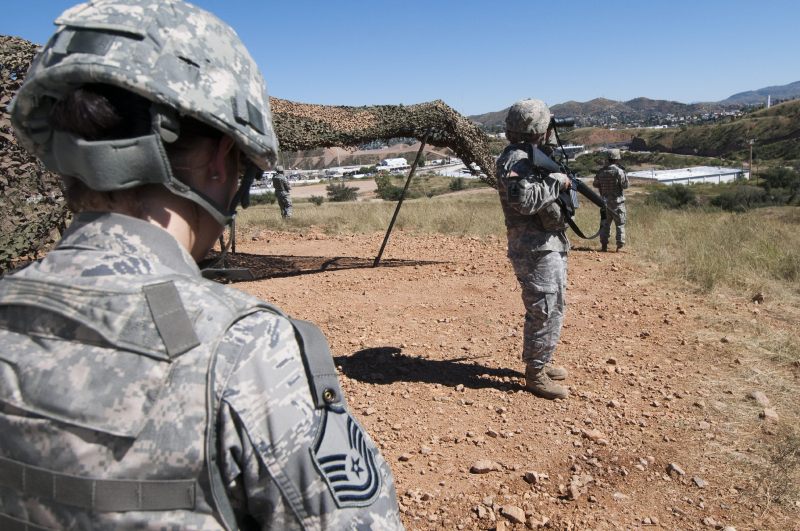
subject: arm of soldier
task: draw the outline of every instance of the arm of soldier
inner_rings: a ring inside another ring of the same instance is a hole
[[[221,407],[218,415],[221,465],[231,498],[240,516],[254,519],[264,528],[291,529],[303,526],[311,528],[343,528],[357,522],[388,529],[402,529],[391,473],[370,440],[365,437],[363,447],[376,455],[375,496],[355,504],[337,503],[328,477],[323,472],[318,457],[319,451],[332,438],[328,435],[337,431],[347,433],[349,412],[342,407],[343,414],[334,415],[315,408],[300,350],[291,324],[284,318],[263,311],[243,319],[232,328],[225,342],[235,344],[238,351],[232,362],[219,361],[222,367],[230,366],[229,375],[220,389]]]
[[[618,169],[618,177],[620,185],[622,189],[626,189],[629,187],[629,183],[628,178],[626,173],[622,168]]]
[[[218,347],[214,373],[216,401],[219,405],[216,418],[218,461],[223,480],[226,484],[229,498],[240,523],[256,521],[263,528],[301,529],[301,520],[283,490],[280,481],[271,472],[270,465],[279,459],[279,449],[288,447],[294,430],[302,431],[313,422],[313,411],[308,398],[295,404],[283,400],[283,389],[289,381],[302,382],[302,374],[295,366],[287,370],[287,361],[299,356],[299,350],[288,322],[276,315],[266,312],[257,312],[240,320],[229,329]],[[296,389],[290,395],[302,394]]]
[[[533,174],[533,168],[527,159],[523,159],[514,164],[510,169],[508,180],[513,181],[518,188],[518,195],[514,194],[518,199],[509,199],[510,206],[522,214],[533,215],[556,200],[562,188],[567,188],[569,180],[565,174],[555,173],[543,178],[532,180],[525,178]]]

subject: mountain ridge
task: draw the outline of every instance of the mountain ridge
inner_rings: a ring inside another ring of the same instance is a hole
[[[723,113],[759,103],[766,103],[767,95],[771,96],[773,102],[800,97],[800,81],[792,83],[767,87],[735,94],[723,100],[712,102],[685,103],[669,100],[657,100],[645,97],[639,97],[626,101],[618,101],[600,97],[583,102],[572,100],[550,106],[551,112],[558,117],[575,117],[581,125],[595,125],[619,123],[640,123],[650,125],[670,116],[694,116],[706,114]],[[502,130],[509,107],[501,110],[467,117],[489,130]]]

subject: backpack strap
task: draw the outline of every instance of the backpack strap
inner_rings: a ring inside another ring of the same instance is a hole
[[[315,325],[307,321],[291,319],[300,348],[316,409],[326,408],[337,404],[344,405],[345,399],[340,387],[338,377],[328,343],[322,331]]]

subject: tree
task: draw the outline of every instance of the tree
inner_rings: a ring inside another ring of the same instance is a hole
[[[331,202],[336,202],[355,201],[358,196],[358,187],[349,187],[343,183],[330,183],[326,188],[328,197]]]
[[[376,195],[382,199],[388,201],[394,201],[399,200],[402,193],[402,188],[397,186],[392,183],[392,176],[382,173],[375,177],[376,187]]]

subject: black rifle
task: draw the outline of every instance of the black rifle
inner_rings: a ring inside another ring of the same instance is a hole
[[[605,199],[598,194],[580,179],[577,174],[570,169],[567,164],[569,159],[558,134],[558,126],[570,127],[574,125],[574,119],[568,118],[553,118],[550,122],[556,137],[558,147],[561,151],[562,157],[560,161],[555,160],[539,149],[527,144],[529,148],[528,155],[532,165],[544,174],[555,173],[565,173],[571,181],[571,188],[560,192],[557,202],[560,206],[564,214],[568,224],[578,236],[584,239],[594,239],[600,234],[600,227],[594,235],[587,237],[574,221],[575,210],[578,206],[578,192],[600,208],[600,226],[607,218],[609,213]]]

